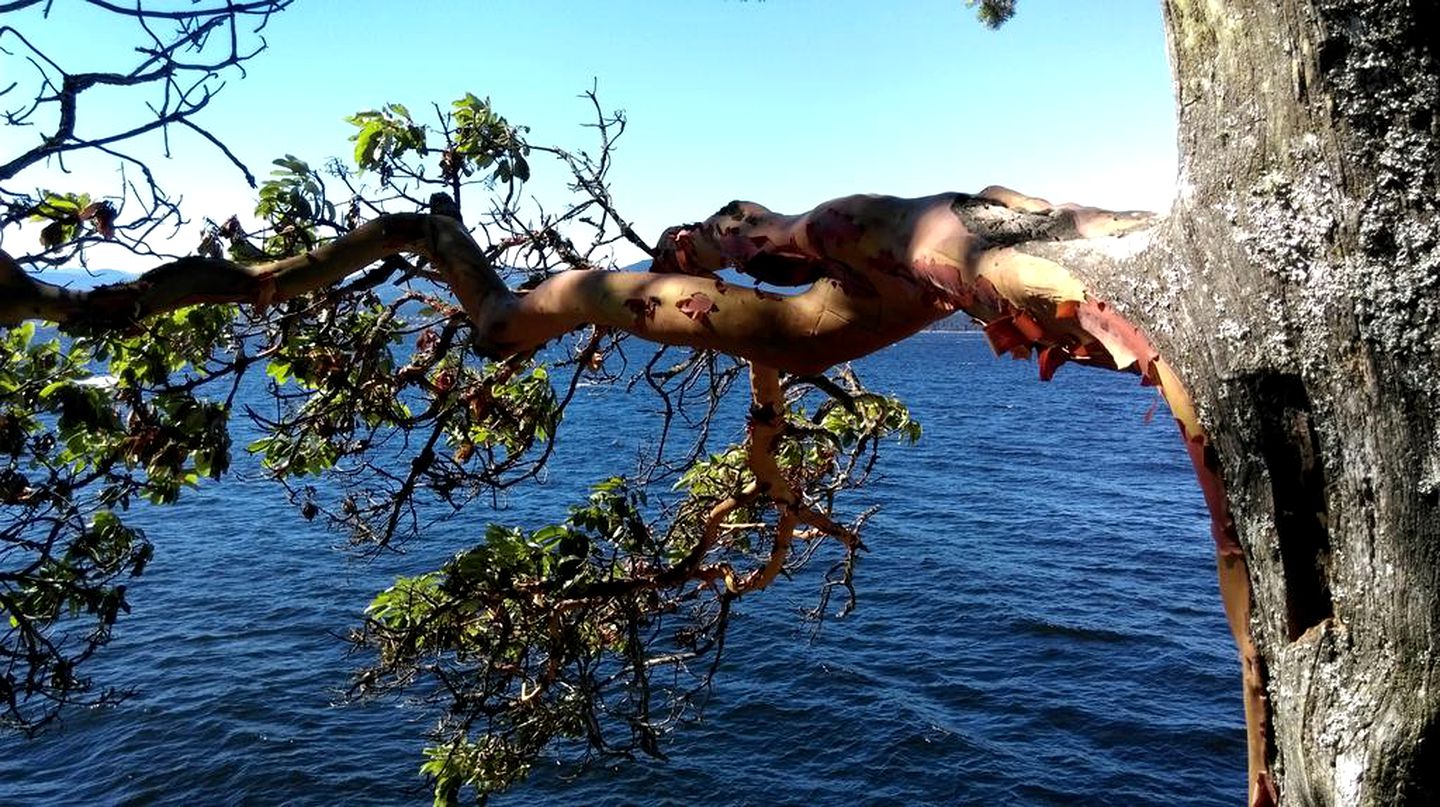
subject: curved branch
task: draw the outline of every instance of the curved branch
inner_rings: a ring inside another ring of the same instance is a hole
[[[659,343],[719,350],[783,371],[807,375],[886,346],[959,309],[984,323],[996,351],[1042,350],[1042,372],[1070,359],[1127,370],[1139,360],[1125,342],[1083,316],[1087,307],[1104,307],[1088,298],[1085,285],[1061,264],[1011,247],[1021,229],[1032,239],[1056,239],[1135,229],[1146,221],[1088,209],[1018,212],[978,195],[946,194],[918,199],[860,196],[834,200],[798,217],[775,214],[756,204],[733,203],[701,225],[670,231],[655,272],[570,271],[556,275],[521,297],[507,288],[484,253],[458,222],[443,216],[391,213],[302,256],[246,268],[220,259],[186,258],[158,268],[133,281],[77,294],[29,278],[9,260],[0,265],[0,285],[11,291],[0,304],[0,323],[40,317],[60,322],[121,323],[197,302],[238,302],[262,306],[329,285],[397,251],[417,252],[429,258],[463,306],[485,348],[496,356],[526,352],[587,323],[619,329]],[[811,282],[810,289],[789,297],[727,283],[713,273],[733,266],[765,282]]]
[[[404,249],[420,250],[429,239],[426,235],[449,220],[419,215],[396,214],[372,221],[346,236],[296,257],[248,267],[221,259],[187,257],[153,269],[133,281],[103,286],[81,293],[40,281],[26,274],[10,257],[0,251],[0,324],[14,324],[29,319],[44,319],[67,325],[112,328],[127,327],[144,318],[198,303],[245,303],[259,308],[331,285],[355,271]]]
[[[237,168],[242,172],[249,186],[253,189],[257,184],[255,176],[250,170],[233,152],[224,142],[206,129],[195,123],[187,117],[180,117],[175,122],[188,128],[207,140],[215,147]]]
[[[132,8],[101,0],[84,0],[88,4],[121,15],[147,19],[167,19],[181,21],[210,16],[237,17],[242,15],[267,17],[289,5],[292,0],[258,0],[246,3],[228,3],[222,6],[218,6],[180,11],[167,11],[141,8],[138,4]]]

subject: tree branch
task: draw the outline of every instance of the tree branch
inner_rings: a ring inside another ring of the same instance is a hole
[[[1069,357],[1122,370],[1136,362],[1134,351],[1105,328],[1088,327],[1080,315],[1088,298],[1085,285],[1061,264],[1012,248],[1021,229],[1032,239],[1058,239],[1138,229],[1146,220],[1082,208],[1029,213],[1012,210],[981,196],[944,194],[917,199],[865,196],[840,198],[799,216],[780,215],[752,203],[733,203],[703,223],[667,233],[654,272],[567,271],[552,277],[522,297],[509,290],[463,225],[445,216],[389,214],[304,255],[248,268],[220,259],[188,258],[162,266],[132,282],[75,293],[28,278],[12,261],[0,274],[0,285],[12,291],[0,305],[0,323],[36,318],[95,324],[125,322],[198,302],[242,302],[261,307],[329,285],[396,251],[415,251],[429,258],[465,309],[486,349],[497,356],[526,352],[587,323],[623,330],[655,342],[719,350],[785,371],[808,375],[892,343],[959,309],[984,322],[996,351],[1051,350],[1050,370]],[[812,286],[794,297],[728,284],[713,274],[729,265],[768,283]]]

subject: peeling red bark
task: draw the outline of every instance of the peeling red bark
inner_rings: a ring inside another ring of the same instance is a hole
[[[690,296],[678,300],[675,305],[680,311],[693,320],[703,324],[708,323],[711,311],[718,312],[718,307],[710,297],[703,292],[693,292]],[[723,293],[720,281],[717,281],[716,293]]]
[[[1051,345],[1041,349],[1038,359],[1040,381],[1050,381],[1059,367],[1068,360],[1065,349],[1057,345]]]
[[[1029,340],[1025,334],[1015,325],[1013,316],[1003,316],[984,325],[984,333],[995,355],[1000,356],[1009,353],[1017,347],[1028,346]]]

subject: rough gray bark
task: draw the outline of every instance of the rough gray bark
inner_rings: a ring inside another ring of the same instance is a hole
[[[1271,775],[1283,805],[1420,805],[1440,801],[1440,671],[1435,663],[1440,628],[1440,214],[1437,209],[1440,109],[1440,16],[1430,0],[1167,0],[1165,6],[1179,106],[1181,190],[1168,222],[1122,275],[1101,269],[1086,280],[1144,328],[1186,381],[1221,459],[1231,510],[1249,563],[1255,599],[1251,630],[1268,675]]]

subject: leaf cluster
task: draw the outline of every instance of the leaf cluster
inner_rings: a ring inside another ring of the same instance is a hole
[[[741,567],[763,563],[771,549],[767,513],[775,504],[759,501],[731,513],[723,537],[697,565],[687,565],[699,541],[705,512],[752,485],[744,446],[736,445],[691,465],[673,486],[680,497],[652,503],[643,482],[617,477],[598,483],[585,503],[572,507],[565,521],[532,529],[489,524],[480,542],[432,572],[400,578],[372,602],[353,642],[375,659],[356,677],[353,693],[362,699],[405,693],[444,709],[421,769],[434,785],[436,805],[453,805],[468,788],[481,800],[522,780],[540,755],[563,752],[573,765],[643,754],[660,756],[663,733],[698,713],[721,655]],[[826,399],[808,416],[798,393],[786,415],[789,427],[775,456],[785,474],[803,490],[805,498],[830,513],[836,494],[861,483],[879,443],[888,437],[916,438],[919,428],[898,401],[862,391],[852,383],[840,400]],[[822,536],[808,535],[786,563],[788,573],[798,573],[814,555]],[[846,587],[853,550],[844,562]]]
[[[224,308],[183,311],[153,323],[154,329],[174,335],[173,346],[138,337],[39,339],[33,323],[8,330],[0,344],[0,523],[0,704],[5,710],[0,722],[30,732],[50,721],[67,701],[112,702],[118,694],[109,690],[94,691],[78,667],[108,641],[112,624],[129,608],[125,580],[141,575],[153,549],[142,533],[125,524],[122,515],[137,498],[163,504],[176,500],[183,486],[223,473],[230,460],[226,408],[196,398],[188,388],[170,384],[174,374],[196,369],[189,361],[210,352],[196,343],[219,337],[229,316]],[[94,376],[96,367],[110,370],[110,375]]]
[[[426,181],[425,158],[432,156],[431,138],[439,139],[438,182],[448,186],[453,196],[458,200],[461,183],[479,174],[490,188],[498,182],[507,186],[530,179],[529,146],[524,139],[529,127],[511,125],[493,110],[489,101],[469,93],[452,103],[448,113],[438,113],[438,132],[427,125],[417,124],[406,105],[391,102],[378,109],[359,112],[345,119],[358,130],[350,138],[354,142],[353,161],[360,171],[377,171],[383,183],[388,185],[398,180]]]

